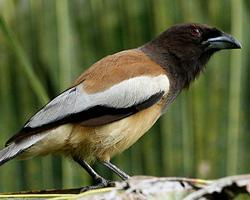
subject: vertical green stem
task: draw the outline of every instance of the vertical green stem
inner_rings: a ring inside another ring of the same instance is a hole
[[[227,162],[227,174],[236,174],[239,166],[237,165],[238,161],[239,142],[240,126],[240,119],[241,85],[242,61],[241,52],[239,51],[232,51],[231,54],[230,77],[229,100],[229,112],[228,117],[229,115],[228,124],[228,139]],[[242,35],[243,7],[243,1],[241,0],[235,1],[237,0],[231,0],[231,27],[232,31],[231,31],[234,36],[240,40],[242,39]]]
[[[56,1],[56,7],[58,35],[58,45],[59,73],[59,84],[60,90],[65,90],[69,85],[71,81],[71,73],[72,69],[71,62],[71,53],[72,55],[71,43],[70,20],[69,15],[68,0],[63,0],[59,1]],[[68,160],[63,160],[62,166],[63,180],[63,186],[66,187],[71,187],[73,184],[73,170],[71,165]]]
[[[10,44],[18,58],[23,66],[24,71],[26,74],[30,82],[34,92],[35,93],[42,104],[46,103],[49,99],[45,90],[38,78],[34,72],[32,68],[32,66],[27,56],[24,52],[25,52],[22,48],[18,41],[14,35],[14,34],[9,28],[6,24],[5,21],[1,15],[0,18],[0,29],[5,37],[8,43]]]

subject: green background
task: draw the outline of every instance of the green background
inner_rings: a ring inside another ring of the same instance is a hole
[[[228,175],[245,173],[249,172],[250,166],[250,119],[250,91],[249,87],[250,73],[250,0],[244,0],[133,0],[70,0],[0,0],[0,145],[4,146],[5,141],[11,136],[18,131],[29,117],[48,101],[67,88],[78,75],[97,60],[107,55],[123,50],[137,47],[150,40],[173,24],[187,22],[196,22],[209,24],[233,35],[242,43],[242,50],[222,51],[213,56],[208,65],[206,70],[190,88],[182,93],[172,105],[166,114],[157,122],[153,128],[132,147],[120,155],[116,156],[112,161],[131,175],[179,176],[213,179]],[[77,165],[59,156],[50,156],[43,158],[36,158],[25,161],[11,161],[0,168],[0,192],[35,189],[79,187],[91,183],[90,177]],[[108,178],[116,179],[118,178],[99,165],[95,165],[96,170]]]

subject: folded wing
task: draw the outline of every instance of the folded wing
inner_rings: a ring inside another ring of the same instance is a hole
[[[169,86],[169,81],[166,75],[161,75],[155,76],[139,76],[124,80],[105,90],[94,93],[88,93],[84,88],[84,81],[81,83],[65,91],[50,102],[32,117],[24,126],[21,131],[12,137],[7,143],[8,144],[14,141],[17,142],[28,136],[30,136],[42,131],[67,123],[80,123],[84,126],[95,126],[102,125],[119,120],[149,107],[156,103],[168,92]]]

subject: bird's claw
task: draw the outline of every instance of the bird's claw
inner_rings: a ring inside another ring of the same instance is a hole
[[[101,177],[98,177],[95,181],[95,185],[87,186],[86,186],[82,188],[81,189],[80,191],[81,193],[84,192],[91,190],[98,189],[102,188],[115,186],[115,183],[113,181],[107,180]]]

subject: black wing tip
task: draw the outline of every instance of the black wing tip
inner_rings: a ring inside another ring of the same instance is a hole
[[[34,132],[32,128],[28,126],[24,126],[22,129],[10,138],[9,138],[5,144],[5,147],[9,146],[10,144],[14,142],[18,142],[28,135],[30,135],[34,134]]]

